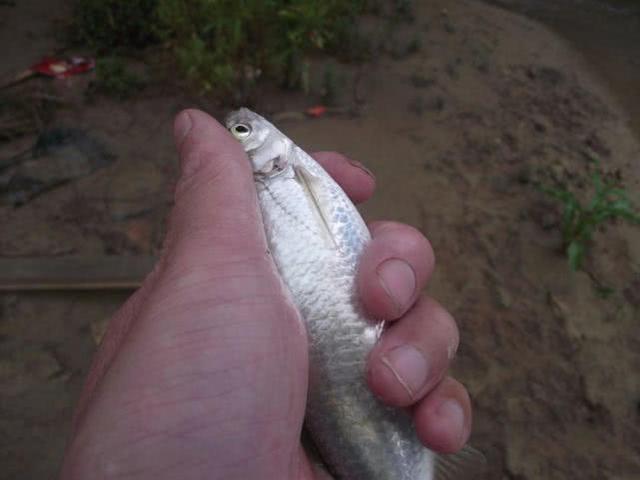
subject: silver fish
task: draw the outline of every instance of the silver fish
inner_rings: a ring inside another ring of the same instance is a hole
[[[382,325],[368,319],[360,304],[355,287],[355,278],[358,261],[371,236],[360,214],[344,192],[318,163],[263,117],[244,107],[229,114],[226,120],[226,127],[242,144],[251,161],[268,244],[278,270],[305,322],[309,339],[309,387],[305,422],[322,459],[333,474],[341,480],[435,480],[459,478],[475,470],[483,456],[468,448],[453,456],[439,456],[425,448],[417,438],[410,416],[404,410],[387,407],[370,392],[365,379],[366,357],[382,333]]]

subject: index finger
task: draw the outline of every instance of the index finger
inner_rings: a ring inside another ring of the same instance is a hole
[[[321,164],[324,169],[328,172],[347,194],[354,203],[361,203],[366,201],[372,196],[375,189],[375,178],[371,172],[360,163],[350,159],[342,154],[335,152],[317,152],[312,154],[312,157]]]

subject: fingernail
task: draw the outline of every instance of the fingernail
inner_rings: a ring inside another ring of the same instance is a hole
[[[448,423],[451,431],[456,431],[461,439],[464,435],[464,410],[457,400],[449,399],[443,402],[436,410],[436,414]]]
[[[377,273],[382,286],[393,302],[396,308],[396,313],[398,316],[403,314],[409,306],[409,304],[414,294],[416,286],[416,279],[415,274],[411,266],[405,261],[398,259],[389,259],[380,264],[377,269]]]
[[[382,357],[382,361],[391,371],[398,381],[408,393],[411,399],[415,399],[417,394],[421,391],[427,380],[429,367],[423,354],[417,349],[410,345],[403,345],[390,350],[387,354]]]
[[[179,146],[183,143],[184,139],[191,129],[192,127],[192,121],[190,116],[187,111],[182,111],[175,120],[174,133],[177,145]]]
[[[375,178],[374,174],[367,168],[361,163],[355,160],[348,159],[349,163],[362,171],[372,178]]]

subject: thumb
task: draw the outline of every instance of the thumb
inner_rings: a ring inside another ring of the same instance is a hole
[[[265,256],[266,244],[249,161],[239,142],[233,138],[223,126],[206,113],[191,109],[182,112],[177,116],[174,125],[174,135],[180,158],[181,174],[176,187],[174,208],[169,220],[164,259],[165,266],[178,265],[186,270],[201,265],[215,253],[216,257],[231,261]]]
[[[167,282],[169,288],[161,291],[160,298],[166,298],[175,288],[176,280],[194,273],[196,278],[213,274],[220,259],[232,261],[265,258],[266,245],[249,162],[239,143],[219,123],[206,113],[196,110],[185,110],[175,118],[174,135],[180,157],[181,173],[175,195],[175,205],[168,223],[168,229],[160,262],[144,282],[142,288],[135,293],[112,319],[92,366],[74,417],[74,431],[82,420],[97,387],[112,364],[133,324],[144,310],[157,289]]]

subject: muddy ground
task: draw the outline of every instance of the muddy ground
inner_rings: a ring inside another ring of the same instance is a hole
[[[539,23],[476,1],[434,1],[419,4],[416,21],[399,32],[390,53],[365,66],[338,66],[341,80],[337,103],[350,111],[311,120],[290,113],[310,103],[300,95],[274,94],[259,98],[256,107],[277,119],[285,131],[307,149],[337,149],[365,163],[378,177],[378,194],[362,208],[367,219],[395,219],[419,227],[432,241],[439,263],[428,292],[442,301],[459,321],[463,338],[454,370],[470,389],[476,412],[472,442],[488,456],[487,479],[601,479],[632,480],[640,477],[640,230],[618,223],[597,234],[583,272],[572,273],[560,250],[559,211],[534,185],[561,182],[589,196],[594,155],[608,175],[622,180],[636,204],[640,205],[640,146],[623,105],[575,48]],[[172,84],[153,81],[129,102],[100,97],[85,101],[88,76],[55,83],[39,79],[15,88],[16,95],[42,91],[64,100],[47,121],[62,140],[32,156],[35,133],[0,145],[0,159],[27,151],[31,156],[8,171],[39,182],[14,183],[3,190],[0,208],[0,255],[4,257],[83,255],[135,255],[157,253],[177,166],[170,133],[173,114],[185,106],[201,106],[221,115],[221,109],[205,98],[184,94]],[[72,408],[104,324],[126,297],[126,292],[72,293],[4,293],[0,298],[0,479],[52,478],[59,467]],[[2,7],[3,69],[15,70],[57,47],[52,22],[65,14],[65,1],[47,15],[33,1]],[[419,48],[402,49],[418,37]],[[23,23],[38,12],[29,29]]]

